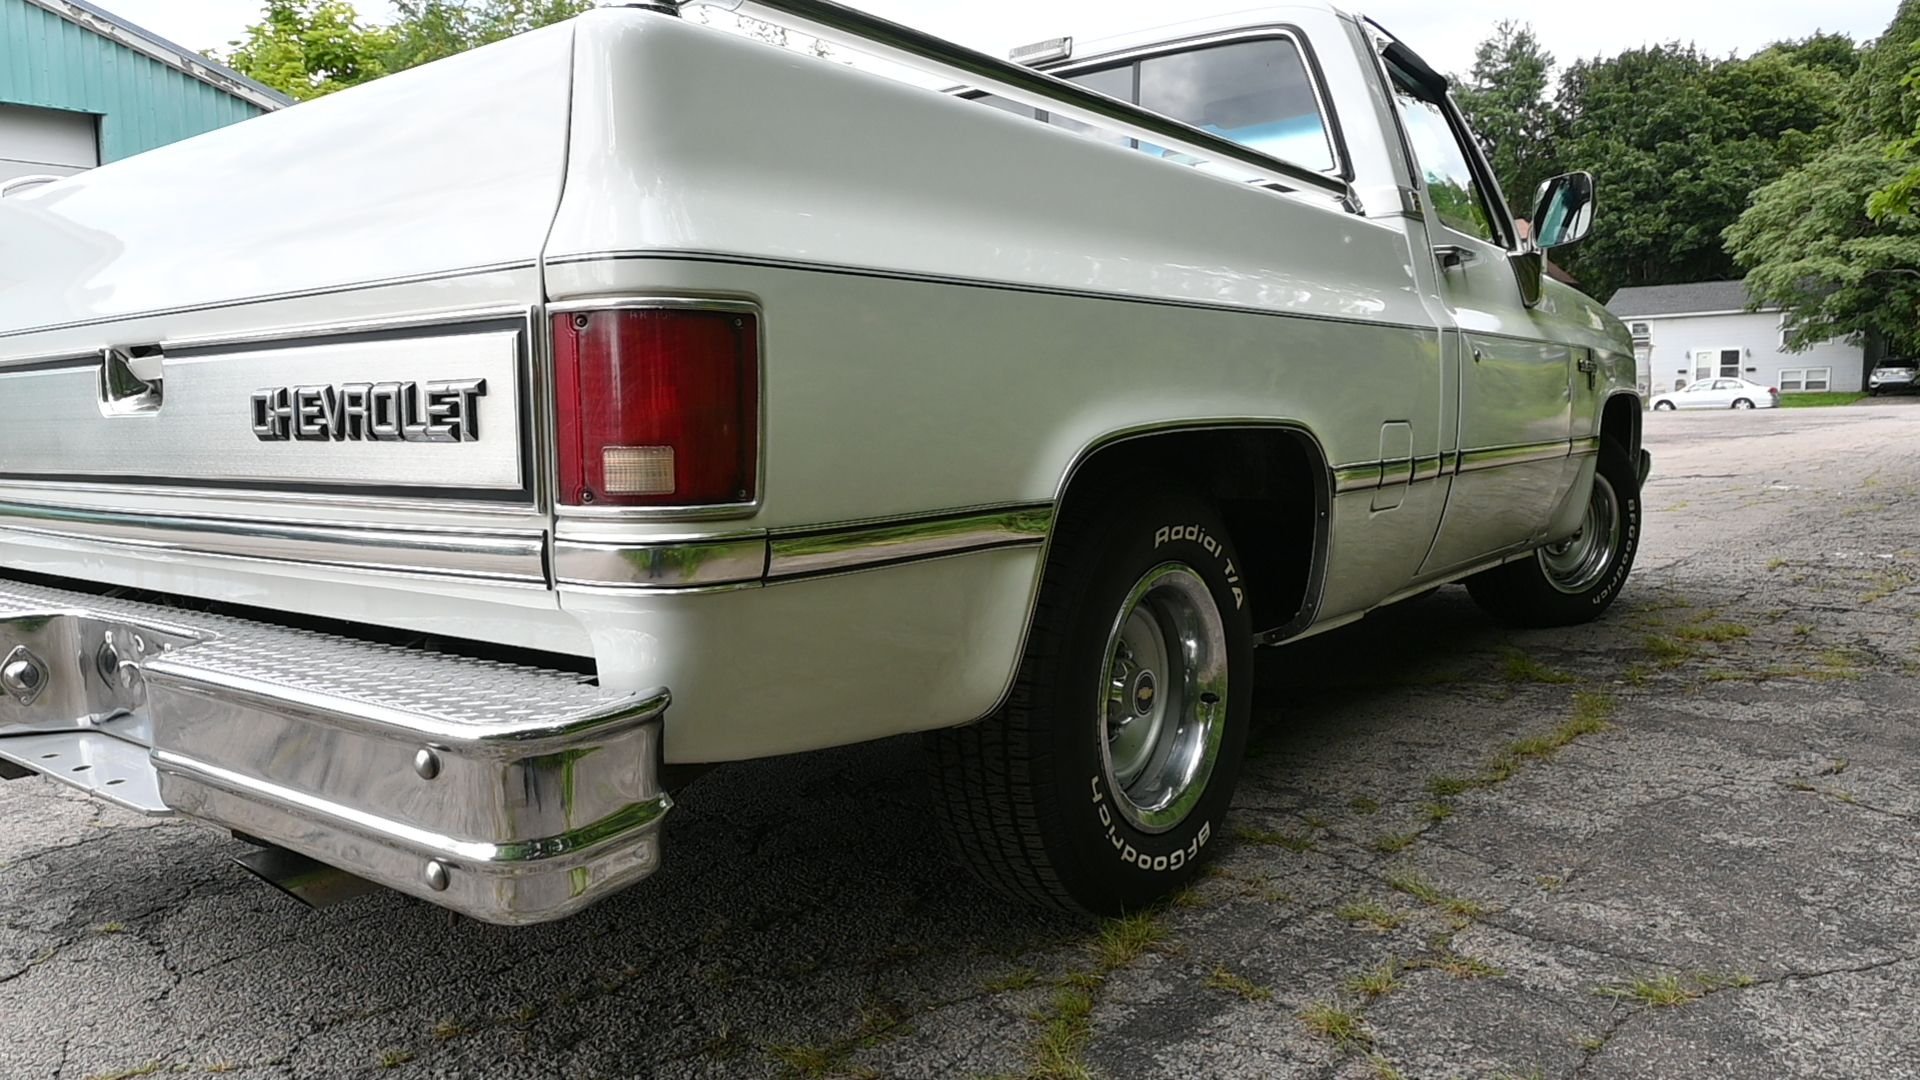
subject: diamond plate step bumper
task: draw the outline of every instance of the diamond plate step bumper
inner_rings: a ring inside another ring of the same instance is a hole
[[[180,813],[269,841],[354,874],[490,922],[529,923],[563,917],[649,874],[660,862],[660,824],[671,804],[659,779],[660,723],[670,698],[666,691],[610,695],[576,674],[435,653],[0,580],[0,763],[44,774],[126,807],[152,814]]]

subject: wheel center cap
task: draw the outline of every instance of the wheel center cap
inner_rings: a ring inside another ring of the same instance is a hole
[[[1133,708],[1136,715],[1144,717],[1152,711],[1157,694],[1156,678],[1151,670],[1141,670],[1134,678],[1131,694]]]

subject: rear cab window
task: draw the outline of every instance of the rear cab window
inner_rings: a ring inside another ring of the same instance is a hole
[[[1323,96],[1299,44],[1292,36],[1275,29],[1270,35],[1150,54],[1134,60],[1056,72],[1063,78],[1114,98],[1196,127],[1301,167],[1338,176],[1342,165]],[[1186,155],[1119,135],[1090,130],[1087,125],[986,94],[969,95],[998,108],[1189,165],[1200,163]]]

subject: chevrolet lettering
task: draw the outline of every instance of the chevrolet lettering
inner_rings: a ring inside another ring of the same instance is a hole
[[[252,431],[259,440],[469,442],[478,439],[477,400],[487,394],[484,378],[451,381],[359,383],[268,388],[255,391],[251,399]]]
[[[1648,467],[1631,335],[1605,308],[1548,272],[1547,255],[1595,228],[1593,176],[1571,171],[1510,203],[1442,74],[1372,21],[1308,0],[1095,41],[1063,34],[1006,62],[826,0],[706,0],[889,64],[870,71],[681,18],[678,0],[620,4],[0,198],[7,275],[0,315],[0,776],[38,776],[147,814],[187,816],[261,843],[266,876],[346,874],[487,920],[519,924],[564,917],[654,873],[675,816],[725,813],[708,797],[676,810],[677,786],[707,768],[914,734],[926,742],[923,792],[955,858],[1008,898],[1102,915],[1145,910],[1201,873],[1230,817],[1257,701],[1255,657],[1456,583],[1506,624],[1562,627],[1601,617],[1629,581]],[[0,834],[23,804],[0,790]]]

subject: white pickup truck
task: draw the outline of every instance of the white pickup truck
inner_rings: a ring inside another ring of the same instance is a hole
[[[1586,234],[1594,200],[1584,173],[1549,181],[1523,230],[1438,75],[1375,24],[1320,6],[1285,7],[1087,46],[1055,41],[1006,63],[819,0],[768,0],[755,13],[962,85],[946,92],[696,25],[666,3],[611,9],[0,199],[0,770],[47,776],[145,814],[181,814],[489,921],[562,917],[654,871],[673,785],[694,768],[924,731],[933,796],[960,857],[1007,894],[1101,913],[1134,908],[1176,888],[1220,842],[1251,719],[1253,650],[1321,632],[1453,581],[1511,623],[1569,625],[1605,611],[1633,564],[1646,466],[1629,335],[1600,305],[1542,275],[1543,251]]]

